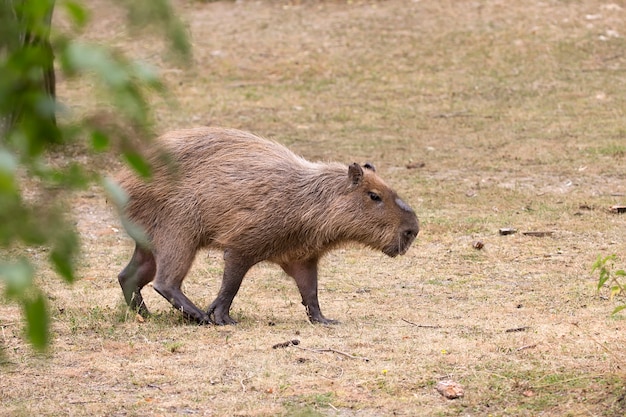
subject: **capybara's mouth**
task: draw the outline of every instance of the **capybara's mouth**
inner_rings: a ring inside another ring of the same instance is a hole
[[[393,258],[399,255],[404,255],[408,250],[413,240],[412,240],[408,242],[403,242],[398,244],[394,244],[387,247],[383,249],[383,253]]]
[[[404,233],[403,237],[392,243],[383,249],[383,253],[393,258],[397,256],[406,254],[417,235],[417,233]]]
[[[397,248],[386,248],[383,250],[383,254],[384,253],[390,257],[394,258],[395,257],[399,254],[399,252]]]

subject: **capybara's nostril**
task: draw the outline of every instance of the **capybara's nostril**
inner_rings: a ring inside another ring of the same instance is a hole
[[[404,231],[403,234],[406,239],[413,239],[418,235],[419,231],[420,230],[416,228],[416,229],[411,228]]]

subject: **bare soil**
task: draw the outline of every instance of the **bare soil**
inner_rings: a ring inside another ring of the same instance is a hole
[[[48,354],[34,354],[23,338],[20,310],[12,304],[0,304],[0,344],[4,351],[0,374],[0,416],[73,415],[139,416],[168,415],[247,416],[622,416],[626,414],[625,315],[609,315],[625,299],[610,297],[608,289],[597,290],[591,267],[598,255],[618,254],[617,269],[626,266],[626,217],[608,209],[626,200],[626,3],[589,0],[512,2],[492,1],[177,1],[177,9],[188,25],[194,46],[194,64],[182,68],[168,58],[158,40],[137,36],[124,28],[124,13],[102,0],[89,2],[95,18],[85,39],[105,43],[159,68],[170,91],[168,99],[154,97],[157,131],[201,125],[237,127],[280,141],[308,159],[374,163],[383,177],[416,209],[423,229],[408,255],[395,259],[355,246],[331,253],[321,264],[320,301],[325,314],[342,322],[336,326],[309,325],[294,283],[273,265],[257,265],[247,276],[232,308],[239,325],[224,327],[189,325],[150,287],[143,291],[153,317],[142,321],[126,309],[116,276],[131,256],[133,246],[99,186],[74,195],[70,202],[83,245],[78,282],[68,287],[47,267],[45,248],[28,253],[40,265],[39,279],[48,294],[55,339]],[[199,306],[208,306],[220,287],[221,253],[200,253],[183,289]],[[97,107],[99,94],[90,80],[60,80],[60,97],[79,115]],[[443,379],[461,383],[465,396],[446,400],[434,387]],[[100,156],[92,163],[112,173],[120,166],[116,158]],[[299,345],[273,349],[273,345],[295,339]],[[515,228],[515,234],[499,235],[500,228]],[[550,232],[534,237],[523,232]]]

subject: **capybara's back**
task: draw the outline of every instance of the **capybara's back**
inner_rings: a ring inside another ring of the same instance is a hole
[[[153,166],[153,177],[145,182],[127,170],[117,178],[129,198],[124,214],[132,223],[142,228],[150,240],[150,245],[138,245],[131,261],[118,278],[130,306],[147,315],[139,290],[154,278],[154,288],[191,319],[205,323],[229,324],[234,322],[227,312],[247,270],[256,263],[266,261],[277,263],[296,280],[311,321],[330,322],[321,314],[317,298],[317,261],[325,252],[345,242],[358,242],[393,256],[405,253],[418,233],[418,221],[413,211],[376,174],[370,165],[322,163],[309,162],[276,143],[239,130],[213,128],[200,128],[170,132],[156,142],[159,150],[149,159]],[[224,250],[225,269],[221,291],[206,313],[200,310],[179,290],[197,251],[201,246]]]

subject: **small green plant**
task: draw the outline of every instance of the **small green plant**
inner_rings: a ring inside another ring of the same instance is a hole
[[[182,347],[183,347],[184,343],[177,341],[173,341],[175,342],[168,342],[164,344],[166,348],[170,353],[174,353],[179,352]]]
[[[597,288],[598,292],[607,282],[610,287],[610,299],[624,292],[624,283],[619,281],[625,279],[626,275],[626,271],[624,269],[614,270],[614,262],[617,258],[615,254],[613,254],[603,258],[600,254],[593,265],[592,272],[599,271],[599,278]],[[613,310],[612,315],[617,313],[626,308],[626,304],[622,304]]]

